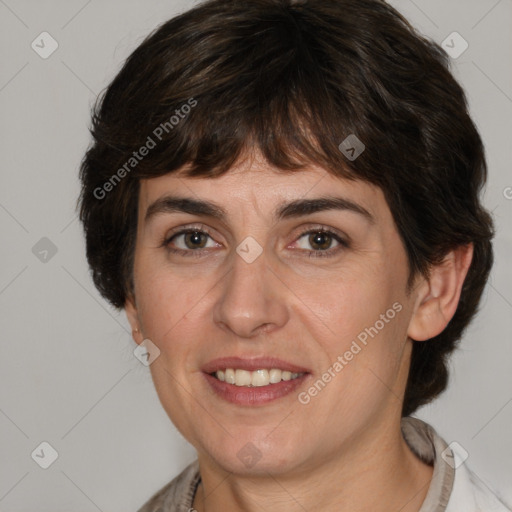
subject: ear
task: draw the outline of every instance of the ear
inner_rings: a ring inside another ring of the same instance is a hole
[[[135,300],[132,296],[128,296],[125,302],[124,309],[125,309],[126,315],[132,329],[132,337],[137,344],[139,344],[143,341],[144,337],[141,331],[140,323],[137,309],[136,305]]]
[[[414,313],[409,324],[408,336],[414,340],[425,341],[438,335],[444,330],[455,313],[458,305],[463,284],[473,257],[473,243],[459,247],[449,252],[440,264],[431,268],[430,276],[420,284]]]

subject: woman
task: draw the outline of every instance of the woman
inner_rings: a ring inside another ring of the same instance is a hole
[[[439,47],[423,38],[392,8],[381,0],[314,0],[302,3],[285,0],[209,0],[162,25],[133,52],[98,104],[93,120],[94,141],[82,164],[81,218],[86,235],[88,259],[97,288],[116,308],[125,308],[141,358],[147,359],[160,401],[174,424],[197,451],[198,459],[150,499],[139,511],[228,511],[279,510],[446,512],[508,509],[465,467],[463,450],[448,445],[429,425],[409,415],[441,393],[447,385],[447,358],[475,313],[492,264],[492,220],[478,198],[487,175],[481,138],[468,114],[464,93],[447,68],[447,58]]]

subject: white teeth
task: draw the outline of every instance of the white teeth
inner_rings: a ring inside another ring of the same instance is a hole
[[[251,373],[251,372],[245,370],[237,369],[236,368],[235,375],[235,385],[240,386],[246,386],[250,385],[252,380]]]
[[[269,379],[270,383],[277,383],[281,381],[281,374],[282,374],[281,370],[277,369],[271,369],[269,375]]]
[[[226,382],[231,384],[235,384],[235,371],[232,369],[226,369],[225,372],[225,380]]]
[[[237,386],[254,387],[266,386],[266,385],[279,383],[281,380],[288,381],[303,375],[302,373],[293,373],[289,371],[285,371],[275,368],[269,369],[259,369],[255,371],[249,371],[241,369],[236,369],[226,368],[228,369],[215,371],[215,376],[220,380]]]
[[[260,369],[262,370],[257,370],[253,372],[252,371],[252,375],[251,382],[252,386],[264,386],[269,384],[270,382],[269,374],[268,370],[264,369]]]

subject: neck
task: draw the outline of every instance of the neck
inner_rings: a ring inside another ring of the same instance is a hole
[[[192,506],[199,512],[218,512],[229,510],[234,512],[279,511],[284,509],[289,511],[320,510],[328,512],[354,512],[358,511],[387,512],[394,510],[405,512],[418,512],[426,496],[432,476],[433,468],[420,461],[412,452],[402,437],[399,424],[383,432],[381,427],[378,436],[372,429],[355,441],[348,443],[349,448],[333,455],[327,460],[323,459],[316,464],[305,463],[293,471],[273,474],[267,472],[262,475],[241,475],[228,472],[215,465],[210,459],[199,455],[199,463],[202,480]]]

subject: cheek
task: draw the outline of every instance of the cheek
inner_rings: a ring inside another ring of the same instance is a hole
[[[186,279],[172,274],[151,269],[138,273],[137,300],[142,325],[146,336],[157,341],[164,342],[187,323],[187,315],[191,314],[206,292],[201,288],[200,283],[196,283],[193,278]]]
[[[139,271],[137,288],[139,313],[145,337],[150,339],[160,349],[160,355],[149,367],[158,397],[164,409],[180,432],[187,434],[192,430],[190,418],[194,418],[194,403],[187,392],[191,376],[195,373],[194,362],[201,343],[200,328],[193,318],[200,310],[200,301],[209,288],[196,286],[193,279],[186,279],[158,269],[149,269],[144,273]]]
[[[344,397],[355,405],[359,400],[372,401],[389,387],[393,387],[402,367],[408,321],[407,304],[403,289],[403,275],[397,281],[396,274],[383,264],[366,269],[360,267],[357,272],[339,276],[327,284],[329,293],[323,293],[309,285],[307,292],[313,303],[306,304],[311,308],[303,308],[303,322],[308,321],[317,343],[325,352],[320,371],[325,372],[330,367],[336,373],[336,384],[331,389],[338,387],[338,392],[343,391]],[[332,368],[337,361],[337,368]]]
[[[377,328],[382,327],[380,317],[384,314],[384,321],[391,320],[396,316],[396,312],[393,308],[393,304],[400,301],[401,296],[399,286],[394,284],[391,276],[386,274],[386,268],[373,265],[368,268],[354,266],[348,271],[341,271],[321,283],[303,281],[303,290],[304,302],[307,307],[304,311],[309,311],[309,315],[312,319],[316,318],[321,321],[329,338],[333,338],[333,343],[343,344],[343,340],[355,338],[361,333],[363,338],[365,331],[379,322]]]

